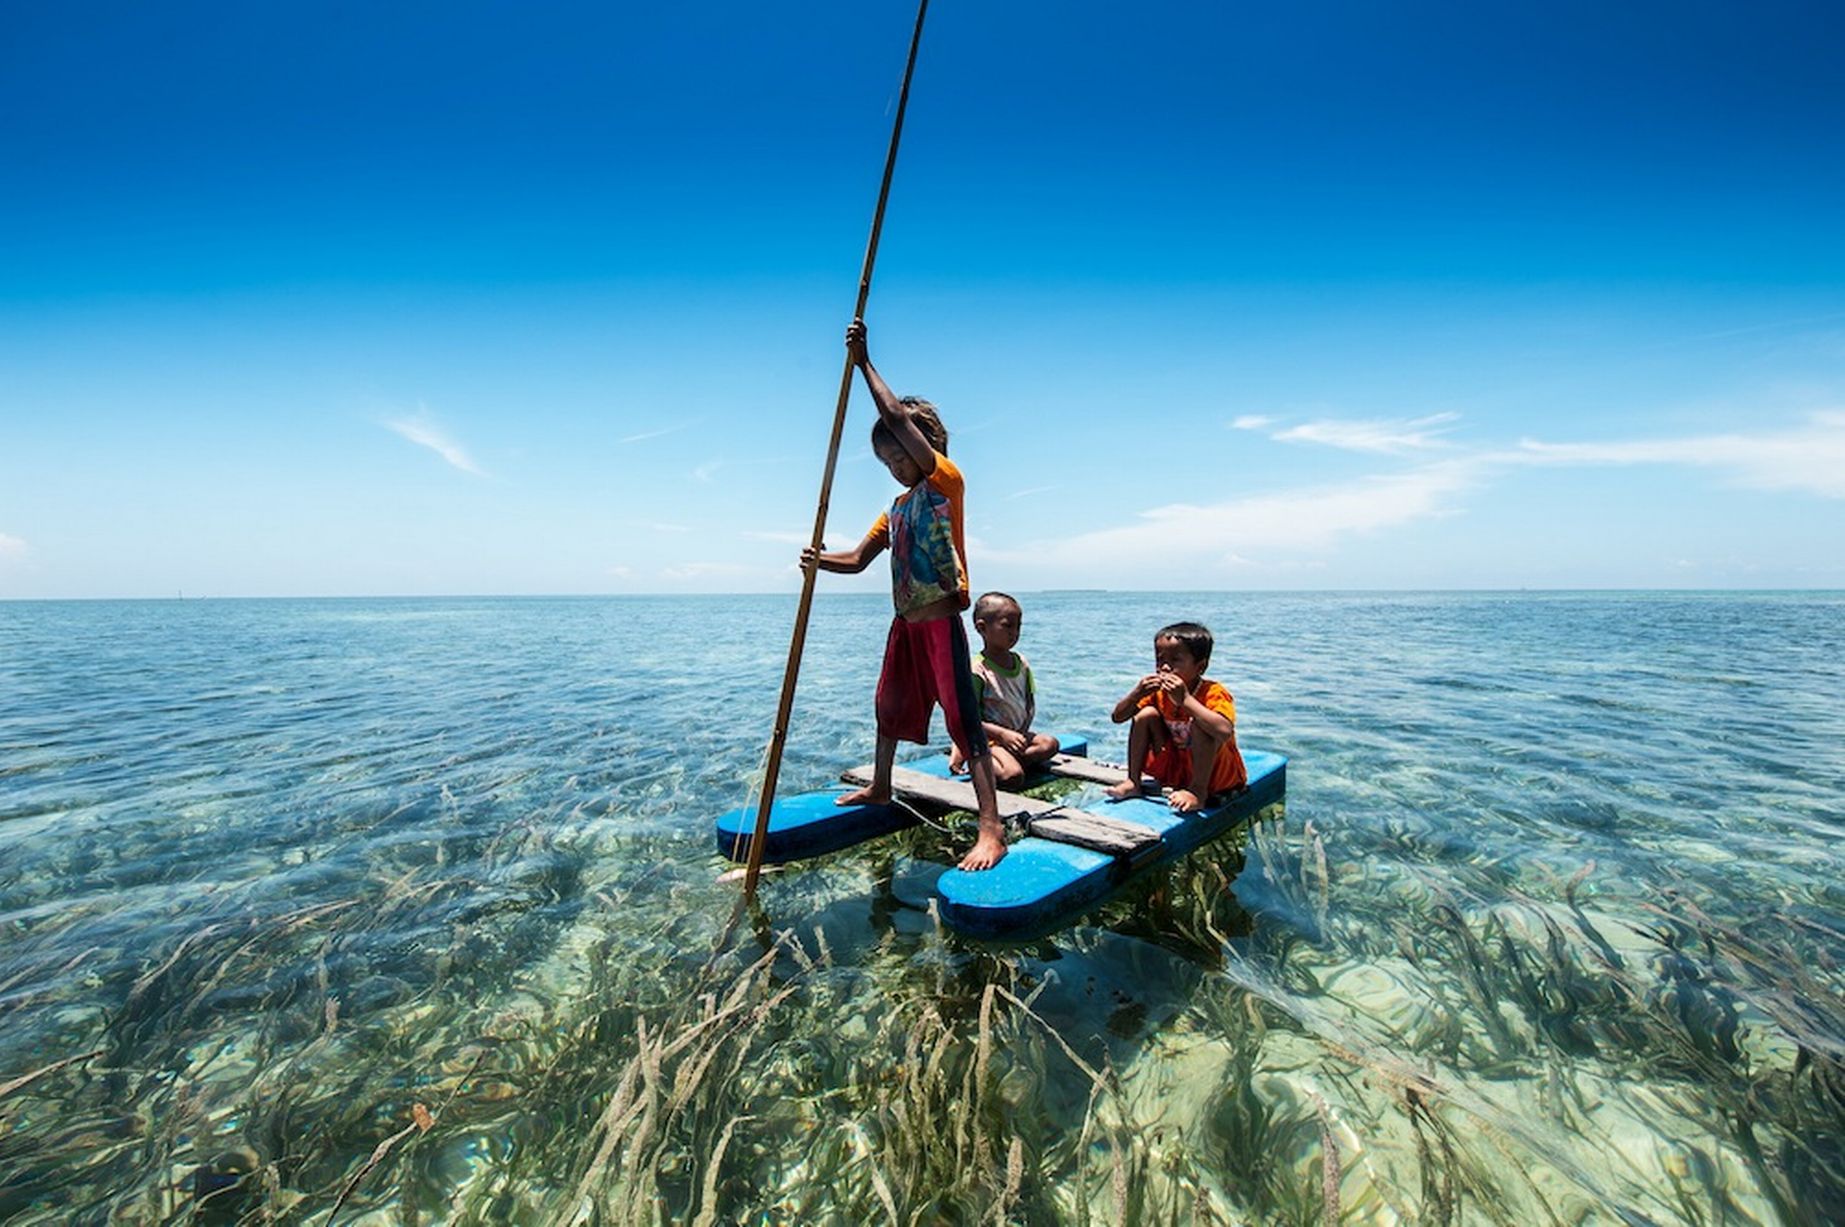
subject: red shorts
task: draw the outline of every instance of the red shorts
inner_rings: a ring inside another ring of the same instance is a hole
[[[892,622],[876,694],[877,732],[886,737],[920,743],[927,743],[930,717],[937,703],[942,707],[948,734],[963,756],[971,760],[987,755],[987,743],[974,693],[967,637],[960,617],[952,616],[911,623],[898,616]]]
[[[1194,764],[1190,748],[1170,744],[1150,752],[1143,770],[1146,774],[1154,776],[1163,788],[1188,789],[1192,787]],[[1220,747],[1212,767],[1209,795],[1213,796],[1243,787],[1247,781],[1247,774],[1239,751],[1233,740]]]

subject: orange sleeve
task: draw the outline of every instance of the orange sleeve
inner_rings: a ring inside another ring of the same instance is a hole
[[[952,536],[959,573],[958,577],[960,602],[964,609],[970,603],[971,583],[968,568],[964,523],[965,479],[958,467],[944,454],[938,451],[935,455],[936,461],[935,470],[925,480],[948,499]]]
[[[959,469],[944,453],[935,452],[935,468],[926,479],[932,486],[946,495],[954,503],[958,505],[964,495],[965,481],[964,476]]]
[[[1234,724],[1237,716],[1233,697],[1228,690],[1219,683],[1213,683],[1204,697],[1205,707],[1223,715]]]
[[[880,514],[867,534],[867,539],[882,547],[888,548],[890,541],[889,512],[885,512]]]

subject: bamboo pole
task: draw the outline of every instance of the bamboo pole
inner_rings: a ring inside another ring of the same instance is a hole
[[[817,568],[804,568],[802,586],[778,708],[768,749],[762,790],[747,862],[743,896],[753,900],[761,869],[764,843],[788,729],[817,576]],[[884,215],[892,181],[928,0],[920,0],[860,279],[853,319],[862,319],[867,304]],[[810,542],[814,551],[822,549],[831,490],[854,376],[854,367],[850,357],[845,360]]]

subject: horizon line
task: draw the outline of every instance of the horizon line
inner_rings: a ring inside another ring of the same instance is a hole
[[[1120,589],[1090,587],[1020,588],[1013,591],[1033,596],[1092,595],[1124,596],[1178,594],[1236,595],[1457,595],[1656,594],[1820,594],[1845,596],[1845,587],[1811,587],[1791,586],[1751,587],[1549,587],[1527,586],[1461,587],[1233,588],[1142,588]],[[363,600],[592,600],[672,597],[716,599],[798,597],[798,592],[735,591],[723,592],[693,592],[664,590],[643,592],[469,593],[333,593],[270,595],[70,596],[20,597],[0,596],[0,604],[103,602],[138,602]],[[885,592],[845,592],[815,593],[815,599],[888,600]]]

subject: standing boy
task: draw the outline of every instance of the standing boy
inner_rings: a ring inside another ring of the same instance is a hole
[[[932,708],[940,704],[951,741],[968,764],[976,792],[979,830],[976,844],[958,866],[964,870],[985,870],[1006,856],[1004,833],[997,807],[993,766],[974,693],[967,641],[960,615],[970,604],[964,540],[964,478],[946,454],[947,433],[932,405],[918,398],[897,398],[869,360],[865,323],[856,319],[846,333],[847,354],[865,378],[880,417],[872,433],[873,451],[904,490],[854,549],[830,553],[803,550],[802,565],[832,572],[858,573],[888,547],[892,556],[893,595],[896,611],[887,640],[875,701],[878,733],[873,783],[837,798],[839,804],[889,804],[896,740],[926,743]]]
[[[1181,622],[1165,627],[1154,636],[1156,671],[1146,676],[1115,706],[1111,717],[1115,724],[1130,721],[1126,780],[1107,791],[1117,801],[1139,794],[1143,772],[1154,775],[1162,787],[1173,789],[1168,802],[1178,812],[1195,812],[1212,796],[1244,787],[1248,775],[1235,739],[1235,705],[1230,692],[1219,683],[1203,676],[1212,655],[1213,641],[1210,631],[1199,623]]]

